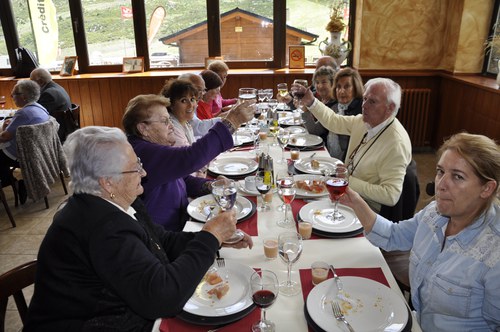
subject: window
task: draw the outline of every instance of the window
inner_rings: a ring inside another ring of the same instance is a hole
[[[4,35],[2,26],[0,24],[0,68],[9,68],[11,67],[5,40],[5,36]]]
[[[147,35],[150,58],[150,68],[160,68],[180,66],[203,66],[205,58],[208,54],[207,25],[207,14],[206,0],[177,1],[145,0],[146,7]]]
[[[50,70],[55,71],[60,70],[65,56],[72,56],[76,55],[71,24],[71,18],[68,3],[63,1],[46,1],[42,2],[34,0],[12,0],[12,5],[20,46],[24,47],[32,51],[36,56],[41,66]]]
[[[99,65],[122,64],[124,57],[136,57],[136,51],[133,22],[133,14],[130,1],[118,1],[82,0],[85,33],[87,41],[89,61],[91,66]]]
[[[500,56],[500,9],[499,11],[500,4],[500,0],[496,0],[493,12],[492,23],[488,40],[488,45],[486,49],[485,59],[483,69],[484,72],[488,74],[499,74]]]

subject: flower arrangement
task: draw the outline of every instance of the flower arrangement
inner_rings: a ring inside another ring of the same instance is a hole
[[[326,26],[326,30],[330,32],[340,32],[344,29],[346,25],[343,20],[343,16],[344,4],[342,0],[336,0],[332,3],[330,13],[330,20]]]
[[[500,35],[496,35],[489,37],[487,41],[485,43],[485,49],[486,53],[488,53],[492,51],[493,49],[498,50],[500,51]]]

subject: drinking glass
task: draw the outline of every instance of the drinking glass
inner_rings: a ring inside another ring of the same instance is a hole
[[[288,88],[287,83],[279,83],[277,86],[278,91],[278,95],[282,98],[286,96],[288,93]],[[280,102],[280,109],[284,109],[286,105],[282,102]]]
[[[285,159],[284,152],[285,147],[287,146],[290,138],[290,131],[286,129],[282,129],[284,130],[279,130],[277,137],[278,143],[282,151],[282,155],[280,160],[277,161],[277,163],[282,164],[287,164],[287,160]]]
[[[294,226],[294,222],[292,218],[291,221],[288,217],[288,213],[289,207],[295,197],[296,192],[296,188],[294,179],[292,175],[284,174],[277,179],[278,194],[284,204],[284,219],[277,222],[277,226],[289,228]]]
[[[252,332],[268,332],[275,331],[275,324],[271,321],[266,319],[266,309],[274,303],[279,293],[279,282],[276,274],[268,270],[261,270],[253,273],[250,278],[250,286],[252,294],[252,300],[257,307],[261,308],[261,320],[252,325]]]
[[[267,96],[267,94],[265,90],[263,89],[259,89],[257,93],[259,103],[263,103]]]
[[[270,109],[274,112],[278,103],[276,99],[269,98],[267,101],[267,104]]]
[[[303,93],[295,92],[294,91],[293,96],[298,99],[299,104],[298,105],[298,109],[302,109],[302,101],[301,101],[304,96],[304,94]],[[307,88],[308,86],[308,81],[304,79],[295,79],[293,83],[295,84],[299,84]]]
[[[0,98],[0,108],[3,110],[5,107],[6,101],[6,97],[3,95],[1,95]]]
[[[272,99],[273,95],[273,89],[266,89],[264,90],[266,94],[266,99],[268,100]]]
[[[243,102],[247,100],[256,100],[257,98],[257,89],[253,88],[240,88],[238,94],[240,102]]]
[[[262,204],[259,208],[259,211],[266,211],[270,210],[270,208],[267,204],[266,200],[265,199],[265,194],[266,194],[271,190],[272,186],[271,171],[258,171],[256,174],[255,179],[255,183],[257,191],[261,194],[262,200]]]
[[[327,176],[325,176],[325,186],[329,193],[330,199],[334,205],[334,211],[326,216],[326,217],[334,222],[343,221],[345,217],[338,209],[338,201],[344,194],[348,185],[348,169],[344,166],[337,166],[335,169],[335,173]]]
[[[299,258],[302,252],[303,245],[302,238],[300,234],[296,232],[283,232],[278,237],[278,248],[279,254],[281,258],[287,265],[287,280],[281,283],[280,284],[280,293],[286,296],[292,296],[298,294],[300,291],[300,287],[298,283],[291,280],[291,272],[292,264],[296,262]]]
[[[232,209],[236,201],[237,195],[237,189],[234,181],[227,179],[222,179],[214,181],[211,185],[212,189],[212,194],[222,211],[228,211]],[[240,241],[244,237],[244,233],[240,230],[237,229],[234,233],[230,238],[225,240],[224,243],[232,244]]]

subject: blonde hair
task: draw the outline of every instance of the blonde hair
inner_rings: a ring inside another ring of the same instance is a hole
[[[229,68],[225,62],[221,60],[215,60],[208,65],[207,69],[215,72],[218,74],[222,72],[228,72],[229,70]]]

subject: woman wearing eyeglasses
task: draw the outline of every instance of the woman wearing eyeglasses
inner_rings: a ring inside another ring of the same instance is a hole
[[[68,136],[64,146],[68,160],[71,176],[70,184],[74,193],[57,213],[41,244],[38,256],[34,295],[31,302],[24,331],[151,331],[156,320],[162,317],[172,317],[180,312],[213,262],[221,243],[232,235],[236,228],[236,217],[234,212],[223,212],[206,223],[201,231],[194,233],[167,231],[160,226],[152,223],[144,206],[138,197],[143,191],[140,179],[151,175],[146,173],[123,132],[117,128],[88,126]],[[251,240],[240,243],[239,247],[252,246]],[[153,114],[150,121],[160,121]]]
[[[177,231],[182,230],[186,221],[190,218],[187,213],[188,197],[198,197],[209,193],[210,180],[189,175],[200,169],[222,152],[233,147],[232,133],[244,122],[250,120],[253,116],[253,110],[248,102],[240,104],[241,112],[234,112],[212,127],[207,134],[189,146],[183,147],[171,147],[171,135],[174,129],[167,109],[170,105],[169,100],[163,96],[153,95],[140,95],[129,101],[122,120],[123,126],[130,142],[148,174],[143,180],[144,194],[143,198],[147,209],[154,222],[161,225],[166,229]]]

